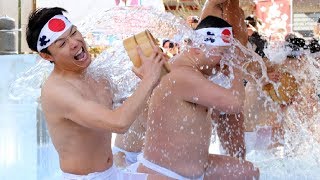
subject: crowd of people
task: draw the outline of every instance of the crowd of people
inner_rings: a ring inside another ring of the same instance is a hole
[[[294,32],[286,33],[286,30],[281,29],[269,35],[267,35],[263,32],[264,22],[254,15],[250,15],[245,18],[245,22],[247,27],[248,39],[247,48],[250,49],[259,55],[263,60],[267,68],[267,73],[269,80],[275,83],[279,83],[284,75],[289,72],[301,72],[303,75],[302,69],[305,67],[307,56],[314,58],[317,62],[320,57],[319,53],[320,51],[320,44],[319,40],[320,34],[320,17],[317,21],[314,27],[313,33],[314,37],[303,37],[300,33]],[[261,89],[259,85],[249,77],[245,77],[245,92],[246,96],[244,108],[245,130],[249,132],[265,133],[266,129],[271,131],[271,140],[267,146],[268,147],[274,147],[274,144],[283,145],[284,138],[283,129],[283,122],[278,115],[279,112],[269,105],[265,103],[269,97],[261,96]],[[319,98],[311,98],[312,94],[316,94],[317,84],[306,78],[300,80],[300,91],[304,93],[311,102],[317,102]],[[261,76],[261,67],[253,65],[250,70]],[[285,112],[283,107],[292,103],[293,99],[288,102],[280,102],[282,108],[281,113],[285,113]],[[191,28],[194,26],[190,16],[186,19]],[[307,106],[304,106],[300,104],[302,108]],[[309,87],[304,89],[302,87]],[[307,112],[309,110],[303,110]]]
[[[277,38],[265,38],[258,25],[262,23],[254,16],[245,17],[238,0],[207,0],[199,17],[193,16],[186,20],[193,29],[204,37],[202,48],[193,46],[193,40],[188,41],[188,51],[181,51],[179,44],[169,39],[164,39],[160,44],[163,50],[155,48],[151,56],[146,57],[138,46],[137,50],[142,62],[142,66],[133,70],[141,80],[134,93],[124,101],[122,105],[114,109],[112,107],[113,94],[110,82],[94,79],[86,70],[92,61],[82,35],[72,23],[63,14],[67,12],[62,8],[41,8],[31,13],[27,27],[27,41],[30,49],[39,53],[42,58],[53,63],[54,69],[42,87],[41,102],[52,141],[58,153],[63,179],[193,179],[259,179],[259,169],[246,159],[245,131],[254,131],[258,125],[270,125],[274,131],[274,144],[281,144],[283,137],[281,122],[276,121],[276,114],[268,110],[258,98],[257,85],[239,69],[232,67],[222,68],[220,62],[226,49],[233,45],[229,38],[233,38],[268,62],[268,54],[264,51]],[[284,42],[285,47],[290,49],[287,54],[288,62],[278,65],[284,67],[293,59],[303,59],[301,50],[309,50],[311,54],[320,51],[319,42],[320,26],[315,31],[315,38],[309,42],[295,34],[289,34],[278,41]],[[209,154],[209,147],[214,121],[217,126],[217,131],[221,144],[225,151],[225,155]],[[223,86],[225,79],[214,81],[210,80],[213,71],[220,71],[227,76],[232,72],[233,78],[229,87]],[[267,67],[267,73],[270,81],[279,82],[282,74],[271,62]],[[173,59],[170,63],[170,73],[161,77],[161,69],[164,63],[168,61],[168,57]],[[112,133],[118,133],[114,145],[110,144]],[[250,66],[256,74],[261,74],[262,68]],[[227,37],[212,35],[227,31]],[[240,52],[234,51],[234,58],[243,56]]]

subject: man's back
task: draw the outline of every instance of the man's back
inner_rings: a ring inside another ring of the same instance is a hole
[[[181,90],[179,87],[181,83],[188,83],[188,78],[193,79],[194,77],[203,76],[200,72],[188,67],[175,67],[172,72],[162,78],[160,84],[155,88],[151,97],[149,108],[146,138],[144,153],[145,158],[165,168],[173,170],[173,171],[186,177],[200,177],[204,172],[204,168],[208,158],[208,149],[210,141],[209,141],[211,134],[211,119],[207,117],[207,109],[206,107],[185,101],[181,95]]]
[[[79,124],[63,116],[68,116],[68,110],[63,107],[68,107],[67,104],[73,103],[75,106],[82,106],[82,104],[75,104],[77,102],[75,98],[78,96],[104,105],[111,109],[112,101],[111,91],[106,91],[107,87],[103,87],[94,80],[88,77],[86,80],[74,78],[66,78],[53,74],[48,79],[42,89],[42,97],[41,95],[42,106],[46,116],[48,126],[53,143],[59,154],[61,169],[65,172],[76,174],[87,174],[99,170],[103,171],[112,165],[112,157],[108,151],[112,152],[110,148],[111,140],[111,132],[89,128],[84,124]],[[76,96],[69,94],[77,94]]]

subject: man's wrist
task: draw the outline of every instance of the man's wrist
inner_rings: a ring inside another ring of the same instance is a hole
[[[153,80],[150,78],[143,78],[140,83],[141,85],[146,87],[147,88],[151,88],[149,89],[153,88],[154,84]]]

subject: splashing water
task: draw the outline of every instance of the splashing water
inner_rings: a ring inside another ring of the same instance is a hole
[[[259,98],[265,99],[264,106],[268,106],[270,111],[276,113],[278,122],[282,122],[284,127],[284,145],[280,147],[260,150],[255,149],[247,153],[247,159],[255,163],[259,168],[263,179],[281,179],[286,178],[295,179],[306,178],[317,179],[320,177],[317,173],[320,168],[319,164],[320,140],[319,132],[316,130],[319,126],[319,102],[317,94],[317,89],[319,74],[319,62],[307,52],[299,59],[288,60],[286,56],[288,52],[279,46],[273,46],[265,51],[269,59],[275,64],[285,63],[287,60],[286,67],[280,67],[293,75],[299,83],[298,94],[295,101],[285,109],[280,108],[279,104],[275,103],[262,90],[263,78],[270,82],[266,75],[266,71],[262,59],[244,48],[238,43],[234,41],[234,45],[244,53],[244,59],[230,56],[232,60],[227,61],[228,65],[241,69],[244,73],[249,75],[256,81],[259,94]],[[261,66],[264,75],[258,79],[253,76],[241,65],[246,62],[251,62],[258,61]],[[253,141],[259,141],[256,139],[250,139]]]
[[[180,41],[185,34],[192,32],[192,30],[182,18],[179,18],[174,15],[170,13],[164,13],[158,10],[151,7],[116,7],[106,11],[100,12],[80,23],[79,28],[83,33],[95,31],[99,30],[101,32],[105,35],[113,35],[121,39],[122,39],[141,32],[147,29],[156,37],[161,38],[168,38],[172,39],[176,41]]]
[[[35,102],[40,96],[41,87],[45,80],[49,75],[53,68],[53,65],[46,61],[39,58],[38,63],[27,71],[23,73],[10,85],[9,90],[9,97],[11,101],[18,103]]]
[[[238,41],[233,41],[234,48],[230,48],[230,53],[223,55],[222,63],[240,69],[246,74],[256,81],[259,98],[266,99],[264,105],[271,107],[270,110],[277,114],[278,121],[284,122],[284,144],[283,149],[259,150],[251,150],[247,155],[247,159],[251,161],[259,168],[263,179],[277,179],[290,178],[299,179],[305,177],[313,179],[320,178],[318,174],[320,167],[320,148],[319,144],[320,140],[320,132],[317,130],[320,124],[318,111],[319,107],[316,91],[307,91],[308,87],[315,89],[318,83],[319,71],[319,64],[316,59],[307,54],[301,61],[297,60],[298,69],[289,69],[299,83],[303,83],[299,87],[299,101],[296,101],[292,104],[284,111],[275,103],[262,91],[263,81],[271,82],[267,76],[267,70],[263,61],[258,55],[244,47]],[[98,29],[107,36],[116,36],[118,39],[106,50],[92,62],[88,69],[88,73],[99,79],[102,77],[111,82],[114,94],[114,103],[119,104],[123,100],[132,94],[139,80],[131,71],[132,65],[128,57],[120,39],[131,36],[148,28],[154,36],[158,38],[171,38],[182,45],[185,38],[190,38],[195,39],[194,47],[200,47],[201,42],[197,43],[197,39],[201,39],[189,28],[183,20],[169,13],[163,13],[151,8],[137,7],[118,7],[107,11],[101,12],[80,24],[79,28],[84,34]],[[19,102],[39,98],[41,85],[44,81],[52,69],[52,64],[44,61],[40,61],[37,65],[19,77],[10,87],[10,95],[12,99]],[[247,62],[258,62],[262,70],[262,76],[258,79],[243,66]],[[283,56],[278,48],[265,51],[270,59],[275,61]],[[237,56],[233,55],[238,48],[244,56]],[[277,55],[271,52],[279,52]]]
[[[115,102],[115,106],[121,105],[121,102],[131,95],[135,89],[137,84],[140,80],[131,70],[133,66],[122,44],[122,41],[116,41],[113,46],[104,52],[93,61],[88,70],[88,73],[92,75],[98,79],[102,78],[106,78],[110,83],[112,85],[114,96],[113,102]]]

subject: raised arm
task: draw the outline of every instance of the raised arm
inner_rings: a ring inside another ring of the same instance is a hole
[[[239,0],[207,0],[202,11],[201,18],[199,19],[203,19],[209,15],[219,17],[223,19],[232,25],[233,32],[234,36],[235,39],[239,40],[239,41],[242,45],[246,46],[246,45],[248,41],[247,29],[244,20],[244,14],[243,10],[239,7]],[[237,81],[233,83],[241,83],[238,85],[234,85],[232,86],[232,90],[238,91],[239,94],[243,94],[244,96],[244,88],[242,80],[243,79],[242,74],[243,73],[238,72],[234,74]],[[242,56],[241,53],[236,54],[240,57]],[[234,71],[238,71],[235,68],[234,69]]]
[[[248,38],[246,25],[244,19],[244,14],[243,10],[239,7],[239,0],[207,0],[205,4],[200,17],[200,21],[209,15],[219,17],[223,19],[232,25],[233,28],[234,38],[238,39],[241,43],[241,44],[246,45],[248,41]]]
[[[140,72],[143,77],[134,94],[125,101],[121,106],[114,110],[112,110],[105,106],[89,99],[84,98],[79,90],[67,83],[63,82],[61,84],[50,87],[45,87],[51,90],[43,91],[43,101],[42,103],[44,107],[51,115],[55,116],[62,113],[62,117],[57,117],[60,119],[62,118],[67,119],[86,127],[112,131],[118,133],[123,133],[127,131],[130,126],[137,118],[142,111],[154,87],[158,83],[162,66],[164,62],[163,54],[158,52],[153,54],[148,63],[142,65],[143,71]],[[98,97],[102,99],[106,97]],[[56,93],[58,92],[64,92],[62,93]]]
[[[228,0],[207,0],[205,3],[200,16],[200,21],[209,15],[218,17],[222,18],[223,14],[223,8],[222,10],[223,4]]]

